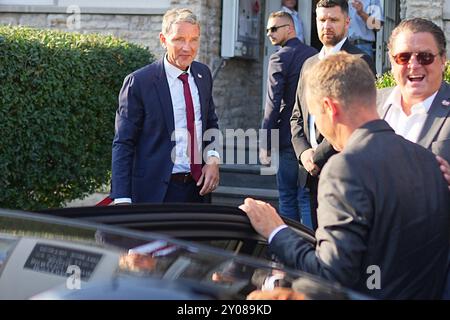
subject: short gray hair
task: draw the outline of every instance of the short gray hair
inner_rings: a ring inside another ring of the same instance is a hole
[[[345,110],[356,108],[373,107],[376,103],[376,95],[375,78],[366,61],[362,59],[360,55],[352,55],[345,52],[341,52],[330,56],[318,62],[308,69],[305,75],[306,81],[306,94],[312,97],[314,102],[329,96],[339,101],[343,104]]]
[[[167,11],[163,17],[162,26],[162,33],[166,35],[170,33],[173,24],[181,22],[187,22],[196,25],[200,28],[200,24],[198,20],[196,15],[190,10],[186,8],[176,8]]]

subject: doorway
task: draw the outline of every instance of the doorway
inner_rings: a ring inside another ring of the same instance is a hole
[[[393,30],[401,21],[400,16],[400,0],[385,0],[380,2],[383,7],[384,17],[384,23],[382,29],[377,33],[376,48],[376,65],[377,73],[381,74],[387,71],[391,68],[387,44],[388,44],[389,38]]]

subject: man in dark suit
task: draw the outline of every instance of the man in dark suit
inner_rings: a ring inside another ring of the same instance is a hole
[[[318,176],[321,169],[331,155],[335,154],[335,151],[326,140],[322,143],[323,137],[316,129],[314,125],[314,118],[309,115],[306,103],[303,99],[302,92],[304,81],[301,74],[298,84],[296,103],[295,103],[291,119],[292,143],[298,160],[301,166],[299,178],[301,186],[307,186],[310,190],[312,220],[315,229],[317,226],[317,216],[316,218]],[[307,60],[303,66],[302,75],[309,68],[327,56],[342,51],[352,54],[360,55],[367,63],[374,74],[376,73],[374,64],[371,58],[366,54],[355,46],[351,45],[347,37],[350,22],[349,15],[349,8],[346,0],[322,0],[317,3],[316,9],[318,37],[323,44],[321,52]]]
[[[403,20],[393,31],[388,45],[392,68],[392,73],[397,83],[396,87],[383,89],[378,92],[378,106],[380,116],[387,121],[396,132],[409,140],[419,144],[450,162],[450,85],[443,80],[443,74],[446,62],[446,41],[444,31],[431,21],[419,18]]]
[[[189,9],[173,9],[164,14],[160,36],[161,43],[167,51],[163,59],[136,71],[126,77],[119,96],[119,106],[116,114],[115,133],[112,149],[112,189],[110,197],[115,200],[115,204],[121,203],[160,202],[203,202],[203,196],[216,188],[219,180],[218,154],[213,148],[213,144],[208,146],[207,160],[203,161],[202,148],[207,146],[203,141],[203,135],[206,130],[218,129],[217,119],[212,94],[212,79],[210,71],[207,66],[194,61],[200,42],[200,25],[195,15]]]
[[[267,165],[271,162],[267,150],[278,150],[279,162],[277,173],[277,181],[279,193],[279,208],[282,215],[301,222],[311,228],[310,209],[308,193],[298,183],[298,162],[291,141],[290,119],[295,99],[297,85],[301,69],[305,60],[317,53],[315,49],[302,43],[297,37],[291,14],[281,11],[270,14],[267,25],[267,35],[273,45],[281,46],[280,50],[271,55],[269,62],[266,100],[264,117],[261,128],[267,130],[267,143],[260,147],[260,162]],[[278,130],[279,144],[275,147],[270,138],[273,130]]]
[[[319,185],[318,225],[315,248],[286,226],[273,208],[268,204],[249,199],[240,208],[246,212],[256,230],[269,241],[269,248],[286,265],[339,283],[345,286],[371,296],[383,299],[439,299],[443,291],[449,251],[450,223],[450,194],[435,157],[430,151],[397,135],[387,123],[379,118],[376,107],[376,91],[373,77],[366,63],[353,55],[340,53],[328,57],[315,65],[308,71],[305,91],[310,113],[316,117],[316,123],[320,131],[339,153],[331,157],[323,169]]]

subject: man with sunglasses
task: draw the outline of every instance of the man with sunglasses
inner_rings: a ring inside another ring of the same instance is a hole
[[[450,86],[443,79],[446,61],[446,41],[444,31],[432,22],[421,18],[415,18],[402,21],[392,32],[388,46],[392,68],[392,73],[397,83],[396,87],[384,89],[378,92],[378,105],[380,116],[385,119],[396,132],[409,140],[419,144],[450,162]]]
[[[267,143],[262,144],[268,148],[260,147],[260,160],[262,164],[268,165],[270,161],[267,150],[273,150],[271,142],[271,130],[279,130],[278,158],[279,162],[277,173],[277,182],[279,193],[279,205],[280,213],[284,216],[300,222],[311,227],[310,201],[307,191],[298,182],[298,162],[291,141],[290,119],[295,101],[297,84],[303,64],[306,60],[317,53],[315,49],[302,43],[296,36],[293,19],[288,12],[279,11],[271,14],[267,24],[267,35],[273,45],[280,46],[279,50],[270,56],[268,69],[267,93],[265,107],[265,111],[262,128],[267,130]]]

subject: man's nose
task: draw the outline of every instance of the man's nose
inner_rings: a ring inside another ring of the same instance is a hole
[[[184,41],[182,45],[182,50],[188,51],[191,50],[192,46],[193,46],[191,42],[189,41]]]
[[[408,63],[408,66],[411,68],[416,68],[421,67],[421,65],[418,60],[416,55],[414,54],[412,54],[410,59]]]
[[[330,20],[325,20],[324,24],[323,22],[323,27],[324,29],[328,29],[331,28],[332,25]]]

